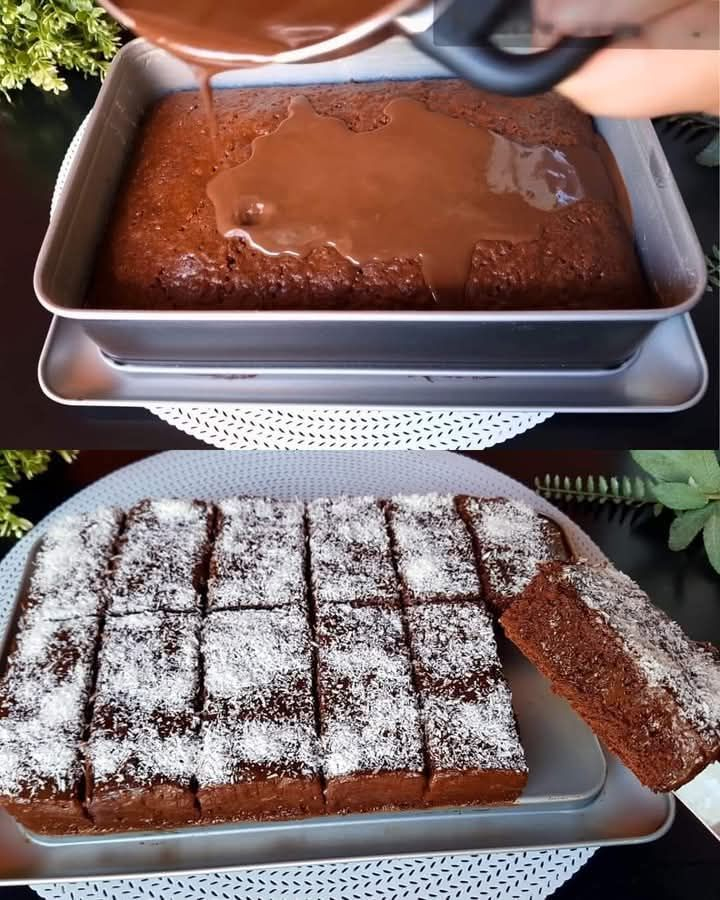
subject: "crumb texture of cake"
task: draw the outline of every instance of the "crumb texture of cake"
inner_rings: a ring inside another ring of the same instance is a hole
[[[565,697],[601,739],[631,769],[642,783],[657,791],[671,791],[681,786],[720,754],[720,657],[714,648],[691,641],[677,624],[654,606],[644,591],[630,578],[612,567],[579,563],[574,565],[546,564],[521,597],[500,619],[506,633],[550,681],[554,691]]]
[[[472,533],[482,581],[484,599],[496,613],[500,614],[520,596],[544,562],[570,560],[570,553],[561,528],[522,502],[503,498],[481,498],[464,496],[457,499],[459,507]]]
[[[420,257],[354,264],[330,246],[317,247],[304,257],[269,256],[241,239],[221,236],[206,188],[217,167],[198,92],[184,91],[163,97],[143,122],[98,255],[85,304],[91,308],[151,310],[423,310],[440,308],[424,279]],[[399,97],[420,102],[430,109],[527,146],[546,146],[555,152],[579,146],[592,154],[602,153],[591,119],[554,92],[531,98],[508,98],[482,92],[454,78],[419,81],[396,81],[216,91],[214,101],[222,166],[229,168],[249,160],[253,140],[275,131],[288,116],[292,99],[305,96],[317,113],[338,118],[356,133],[386,125],[388,103]],[[585,199],[557,210],[536,240],[516,242],[478,238],[465,291],[448,308],[501,310],[564,309],[636,309],[658,305],[644,279],[629,229],[617,203]]]
[[[396,605],[399,601],[399,588],[392,558],[384,513],[378,501],[371,497],[339,497],[314,500],[307,505],[311,580],[314,599],[319,608],[325,604],[346,603],[357,605]]]
[[[401,583],[403,598],[406,604],[451,600],[477,599],[481,592],[471,539],[464,523],[458,512],[452,495],[430,495],[396,496],[387,505],[393,547]]]
[[[217,505],[218,512],[215,541],[211,559],[207,594],[209,610],[303,606],[305,602],[305,560],[304,505],[299,502],[289,502],[253,497],[226,499]]]
[[[85,726],[85,711],[90,689],[98,625],[96,618],[60,620],[46,619],[41,610],[33,609],[22,616],[8,659],[6,671],[0,683],[0,805],[30,830],[42,833],[71,833],[87,829],[91,824],[82,806],[80,788],[83,768],[79,748]]]
[[[141,501],[129,511],[124,532],[121,538],[111,590],[112,595],[109,612],[115,615],[152,611],[197,612],[201,603],[199,593],[210,546],[211,510],[207,504],[198,500],[163,499]]]
[[[377,607],[355,607],[345,604],[319,609],[316,626],[318,649],[317,676],[320,713],[320,729],[327,812],[356,812],[421,806],[425,784],[421,728],[401,615],[397,609]]]
[[[203,623],[204,696],[197,777],[199,801],[203,820],[226,821],[237,819],[279,819],[320,814],[324,809],[312,684],[313,661],[310,629],[303,610],[295,605],[286,609],[247,609],[211,612]]]
[[[425,742],[425,751],[429,776],[425,801],[434,806],[499,804],[515,802],[527,782],[527,766],[514,715],[510,688],[502,672],[491,615],[481,602],[438,603],[408,607],[406,613]]]
[[[86,769],[89,813],[98,827],[118,831],[148,827],[166,827],[192,821],[197,815],[191,782],[197,769],[197,712],[199,681],[199,615],[195,613],[167,613],[153,612],[108,617],[102,637],[90,734],[86,752]]]
[[[26,604],[28,608],[41,607],[44,618],[57,620],[87,616],[96,617],[103,611],[106,601],[106,576],[123,515],[118,509],[102,508],[93,512],[64,517],[49,527],[35,558]]]

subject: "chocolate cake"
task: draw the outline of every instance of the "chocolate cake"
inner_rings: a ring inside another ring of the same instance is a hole
[[[216,535],[210,565],[207,598],[209,610],[305,606],[305,561],[304,504],[297,502],[286,502],[261,498],[232,498],[218,504]]]
[[[324,813],[312,683],[313,664],[310,631],[303,611],[295,606],[288,609],[235,610],[210,613],[203,625],[202,646],[205,673],[200,752],[197,772],[198,796],[203,819],[217,821],[240,819],[279,819]]]
[[[357,608],[344,603],[319,610],[316,626],[318,647],[317,684],[320,712],[320,726],[326,806],[328,813],[347,813],[418,806],[422,804],[425,784],[422,740],[417,701],[412,682],[410,662],[400,614],[396,609],[369,606]]]
[[[571,555],[561,529],[549,519],[537,513],[523,502],[502,498],[485,499],[465,496],[458,498],[458,506],[472,534],[485,600],[496,613],[500,614],[512,604],[528,585],[536,573],[540,564],[547,561],[569,561]]]
[[[517,601],[501,617],[502,628],[513,641],[550,681],[554,691],[567,699],[603,742],[631,769],[643,784],[657,791],[671,791],[681,786],[720,754],[720,656],[712,647],[691,641],[676,624],[652,604],[647,595],[631,579],[610,566],[570,565],[546,564]]]
[[[405,603],[410,604],[449,600],[477,599],[480,595],[480,587],[471,539],[451,495],[431,495],[396,496],[386,504],[394,551]]]
[[[399,589],[393,563],[384,513],[378,501],[370,497],[319,498],[307,505],[311,582],[315,604],[349,603],[356,605],[393,605],[399,602]]]
[[[197,708],[199,683],[199,615],[195,613],[171,613],[152,612],[108,617],[102,638],[89,740],[86,749],[86,775],[89,813],[97,827],[117,831],[174,826],[190,822],[198,816],[191,782],[197,770]]]
[[[154,610],[184,612],[198,611],[200,604],[199,592],[204,575],[210,548],[211,511],[207,504],[198,500],[163,499],[159,500],[143,500],[132,508],[127,515],[126,526],[120,542],[111,589],[112,594],[109,612],[114,615],[144,612]]]
[[[425,281],[419,256],[355,264],[331,247],[318,247],[305,257],[269,256],[239,238],[225,239],[218,230],[214,208],[205,190],[218,169],[198,92],[188,91],[167,95],[152,109],[142,127],[103,240],[86,299],[87,307],[104,309],[165,310],[415,310],[446,308],[433,294]],[[532,98],[507,98],[485,93],[455,79],[218,90],[214,96],[222,170],[249,160],[252,140],[275,131],[288,116],[293,98],[306,97],[317,114],[337,117],[355,132],[366,132],[388,123],[387,106],[399,96],[423,104],[430,109],[528,147],[546,146],[550,154],[578,149],[594,159],[603,151],[590,119],[555,92]],[[645,308],[658,305],[645,284],[619,198],[615,202],[582,199],[556,212],[535,240],[515,241],[477,238],[464,293],[455,291],[447,308],[500,310]],[[333,190],[332,175],[328,173],[327,190]]]
[[[65,517],[49,526],[35,559],[26,604],[28,608],[40,607],[44,618],[55,620],[77,617],[98,616],[106,604],[106,577],[118,532],[123,516],[118,509],[107,508]]]
[[[99,621],[92,617],[58,620],[46,619],[43,610],[32,610],[22,616],[8,659],[6,671],[0,683],[0,805],[26,827],[40,833],[71,833],[87,829],[91,824],[82,806],[83,772],[80,745],[85,727],[85,712],[90,689]]]
[[[419,697],[429,776],[425,800],[431,805],[483,805],[514,802],[527,782],[527,768],[514,717],[510,689],[502,672],[490,614],[481,602],[451,603],[439,603],[411,607],[406,611],[415,676]]]

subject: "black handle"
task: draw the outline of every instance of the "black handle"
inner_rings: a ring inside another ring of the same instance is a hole
[[[487,90],[511,96],[526,96],[550,90],[582,66],[598,51],[612,41],[610,36],[581,38],[573,37],[565,38],[549,49],[528,53],[515,53],[502,50],[492,43],[491,36],[520,3],[506,0],[456,0],[429,30],[410,36],[417,47],[466,79]]]

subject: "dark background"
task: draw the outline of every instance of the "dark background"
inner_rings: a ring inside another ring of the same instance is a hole
[[[630,510],[608,506],[572,505],[563,509],[592,537],[615,563],[633,577],[652,595],[654,601],[676,619],[694,639],[710,641],[720,646],[720,578],[710,567],[698,541],[687,552],[671,553],[666,546],[669,517],[655,518],[649,510]],[[600,850],[554,897],[563,900],[720,900],[720,842],[679,802],[677,819],[667,835],[653,844]],[[468,454],[532,486],[535,475],[554,474],[623,474],[637,472],[627,452],[567,451],[527,453],[504,449]],[[57,461],[49,472],[21,488],[21,513],[36,521],[81,488],[118,467],[147,455],[142,452],[86,451],[70,467]],[[30,900],[35,896],[28,888],[0,889],[1,900]],[[0,541],[0,557],[13,545],[11,541]]]
[[[51,318],[34,298],[32,275],[37,253],[46,230],[53,187],[65,150],[92,104],[98,88],[98,82],[70,76],[70,91],[57,97],[29,88],[15,95],[11,105],[0,97],[0,209],[6,212],[0,246],[0,288],[4,313],[0,330],[0,383],[3,387],[3,412],[0,441],[9,447],[66,445],[71,434],[73,446],[132,448],[198,447],[203,445],[142,410],[63,407],[45,398],[37,382],[36,365]],[[711,370],[711,387],[703,402],[690,411],[668,415],[560,415],[511,441],[513,447],[551,448],[561,446],[593,448],[636,447],[718,447],[720,398],[718,391],[718,335],[719,329],[718,292],[708,292],[693,315]],[[706,253],[718,242],[719,196],[718,169],[701,168],[693,159],[703,144],[703,137],[688,141],[664,129],[661,138]]]

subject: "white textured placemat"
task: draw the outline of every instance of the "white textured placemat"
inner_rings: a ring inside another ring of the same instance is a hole
[[[442,452],[401,451],[328,451],[284,453],[263,452],[175,451],[159,454],[112,473],[71,498],[42,521],[0,562],[0,627],[8,617],[30,548],[54,518],[105,504],[128,505],[143,497],[180,496],[218,499],[235,493],[307,498],[344,493],[386,496],[400,492],[444,492],[510,496],[521,499],[556,518],[566,531],[577,553],[597,562],[605,559],[599,549],[573,522],[527,488],[505,476],[468,458]],[[267,869],[247,873],[47,885],[35,888],[43,897],[106,900],[116,897],[161,900],[188,898],[263,900],[290,898],[297,900],[417,900],[485,898],[495,900],[538,900],[549,895],[577,871],[595,851],[592,847],[568,850],[503,853]]]
[[[150,412],[176,428],[212,446],[224,449],[357,449],[366,448],[451,449],[484,449],[504,442],[534,427],[552,417],[553,411],[503,411],[481,412],[399,408],[393,411],[372,409],[328,411],[310,406],[300,406],[291,412],[268,408],[222,408],[203,405],[196,407],[149,407]],[[59,171],[51,204],[51,215],[55,209],[88,121],[89,115],[74,136]]]

